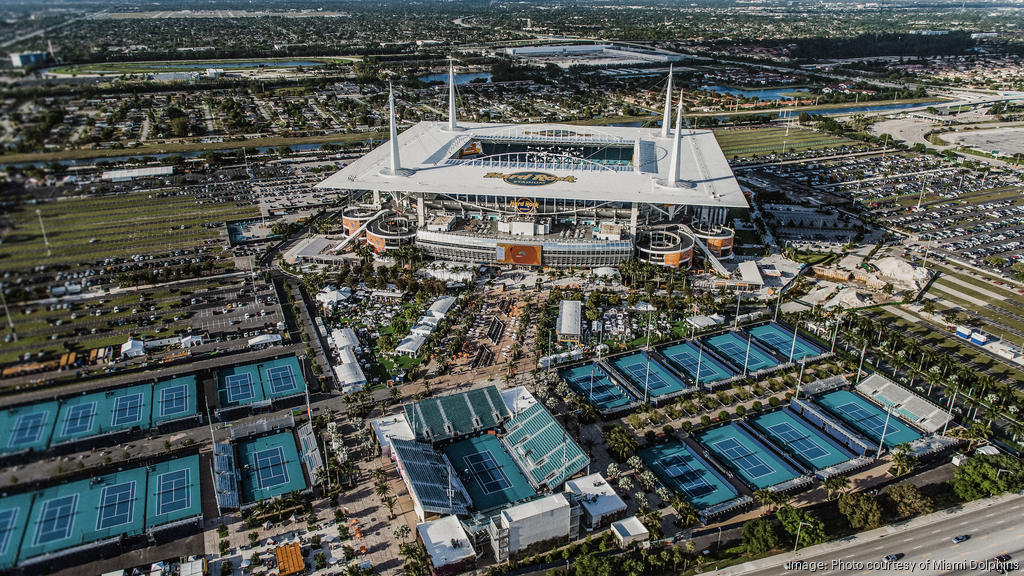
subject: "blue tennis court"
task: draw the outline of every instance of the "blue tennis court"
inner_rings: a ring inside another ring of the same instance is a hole
[[[775,410],[777,411],[759,414],[748,419],[751,424],[774,443],[810,469],[822,469],[852,459],[854,455],[827,436],[806,424],[788,410]]]
[[[199,455],[186,457],[156,464],[149,466],[146,511],[146,528],[171,522],[201,514],[199,475]]]
[[[119,427],[132,424],[138,424],[142,422],[145,396],[142,392],[119,397],[114,400],[112,419],[111,426],[115,427]]]
[[[663,357],[677,369],[684,373],[695,381],[702,383],[713,382],[726,379],[736,375],[736,372],[709,355],[706,349],[702,351],[692,340],[664,348],[659,351]],[[698,363],[700,364],[698,377]]]
[[[745,364],[748,372],[752,372],[777,366],[779,362],[758,346],[756,342],[749,342],[738,334],[734,332],[728,332],[706,339],[705,343],[723,355],[736,367],[738,371],[742,372]]]
[[[670,489],[684,494],[692,505],[698,510],[724,502],[736,497],[737,493],[733,487],[699,456],[695,454],[685,445],[678,442],[657,445],[637,452]]]
[[[611,359],[611,365],[622,374],[642,392],[646,387],[649,397],[657,397],[675,393],[685,390],[686,385],[670,373],[665,368],[655,361],[650,359],[644,352]]]
[[[747,331],[757,339],[776,351],[784,358],[789,359],[792,351],[792,361],[798,361],[804,358],[813,357],[821,354],[825,351],[797,334],[794,347],[794,332],[791,330],[773,322],[768,324],[747,329]]]
[[[197,411],[196,380],[195,375],[189,375],[175,378],[153,384],[153,395],[152,419],[153,426],[162,422],[193,416]]]
[[[307,488],[294,437],[291,432],[281,432],[275,435],[254,439],[241,441],[237,444],[239,463],[242,468],[242,489],[244,502],[250,503],[284,494],[293,490],[301,490]]]
[[[133,521],[136,501],[136,484],[133,480],[125,483],[104,487],[99,498],[99,510],[97,515],[96,530],[104,530],[131,523]]]
[[[702,445],[715,454],[719,462],[731,469],[753,489],[762,489],[797,477],[798,473],[773,455],[755,439],[733,423],[695,434],[695,439]]]
[[[246,373],[229,375],[225,379],[225,390],[229,402],[236,403],[240,403],[247,400],[252,400],[256,397],[255,390],[255,385],[250,374]]]
[[[49,443],[59,409],[59,403],[54,401],[14,408],[0,409],[0,453],[13,452],[30,449],[37,450],[45,450]]]
[[[302,370],[296,357],[290,356],[258,364],[256,370],[261,377],[264,396],[269,399],[278,398],[303,393],[306,389],[306,384],[302,376]]]
[[[260,380],[259,369],[256,363],[219,369],[218,374],[218,400],[220,408],[237,406],[266,400]]]
[[[30,492],[25,494],[8,495],[0,499],[0,570],[5,570],[13,567],[17,561],[19,548],[23,537],[30,513],[33,496]]]
[[[834,416],[856,429],[875,442],[882,441],[883,429],[885,434],[884,445],[889,448],[921,438],[920,434],[893,414],[886,425],[887,412],[850,391],[839,390],[814,397],[813,401],[824,408]]]
[[[613,383],[600,366],[595,363],[568,369],[564,369],[559,372],[560,377],[568,383],[571,387],[590,401],[599,411],[603,411],[628,405],[634,401],[630,394]]]
[[[442,450],[452,465],[453,473],[457,474],[475,506],[480,511],[491,510],[535,496],[536,492],[496,436],[488,434],[459,441],[445,446]]]
[[[486,451],[468,455],[464,457],[465,464],[471,471],[475,478],[481,485],[485,493],[489,494],[510,488],[512,484],[501,468],[499,468],[490,451]]]

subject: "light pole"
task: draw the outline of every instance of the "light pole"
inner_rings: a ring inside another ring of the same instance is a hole
[[[36,213],[39,220],[40,225],[42,233],[47,250],[47,255],[48,257],[52,255],[51,249],[47,238],[41,215],[41,209],[36,209]]]
[[[888,423],[891,416],[892,411],[894,408],[893,404],[892,405],[887,406],[887,415],[879,443],[878,450],[876,454],[876,458],[879,458],[883,447],[885,436],[886,436]]]
[[[1010,473],[1012,473],[1012,471],[1005,469],[998,469],[997,474],[997,479],[996,477],[997,481],[1001,473],[1005,472]]]
[[[798,531],[796,535],[796,539],[793,552],[796,553],[799,543],[799,539],[801,531],[803,525],[807,525],[810,526],[811,524],[804,522],[800,521],[798,525]]]
[[[0,282],[0,300],[2,302],[7,318],[10,329],[13,336],[14,342],[17,342],[17,335],[15,331],[14,325],[7,305],[4,290],[4,285]]]
[[[719,527],[718,532],[718,541],[716,549],[716,553],[721,550],[720,549],[721,539],[722,527]]]
[[[957,385],[951,398],[948,412],[946,421],[943,426],[942,436],[945,436],[949,421],[951,420],[951,414],[954,403],[959,389],[959,385]]]

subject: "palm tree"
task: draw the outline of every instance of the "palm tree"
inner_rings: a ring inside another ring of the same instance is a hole
[[[625,458],[629,454],[637,448],[638,443],[632,435],[620,426],[615,426],[604,432],[604,438],[607,448],[621,459]]]
[[[824,479],[822,483],[828,492],[828,500],[833,499],[833,494],[840,491],[844,491],[848,489],[851,483],[848,477],[841,475],[837,475]]]
[[[391,488],[390,483],[386,482],[379,482],[375,485],[374,490],[375,494],[383,501],[391,492]]]
[[[972,450],[975,442],[986,440],[991,437],[993,433],[991,428],[987,425],[980,422],[974,421],[968,431],[969,444],[968,451]]]
[[[375,468],[371,474],[371,476],[375,483],[381,483],[387,481],[387,472],[382,468]]]
[[[389,518],[393,519],[395,517],[393,512],[397,504],[397,499],[392,496],[387,496],[382,500],[382,504],[388,509]]]
[[[684,527],[693,525],[700,517],[697,512],[683,494],[676,492],[668,503],[675,509],[680,525]]]

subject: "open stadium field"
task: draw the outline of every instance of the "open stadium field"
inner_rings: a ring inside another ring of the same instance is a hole
[[[700,364],[699,371],[699,383],[712,382],[725,379],[737,375],[733,369],[719,362],[709,354],[705,354],[702,347],[693,340],[661,349],[660,353],[679,370],[685,373],[692,379],[697,380],[698,364]]]
[[[804,337],[796,334],[791,330],[774,322],[752,328],[747,330],[754,338],[772,348],[783,357],[788,359],[792,356],[791,361],[797,361],[822,354],[824,350]]]
[[[618,387],[605,373],[601,367],[593,363],[569,369],[564,369],[559,372],[560,377],[566,381],[573,389],[582,394],[601,411],[625,406],[635,401],[628,392]]]
[[[645,353],[638,353],[616,358],[610,362],[615,369],[622,374],[640,391],[646,390],[648,397],[658,397],[680,392],[688,387],[657,362],[650,359]]]
[[[790,128],[788,134],[786,127],[765,127],[759,128],[737,127],[714,130],[714,134],[726,157],[760,155],[783,152],[783,144],[786,150],[804,151],[852,145],[864,146],[865,143],[797,127]]]
[[[699,510],[725,502],[737,496],[735,489],[706,462],[682,443],[676,442],[658,445],[640,450],[638,454],[658,475],[663,481],[675,491],[683,493],[694,507]]]
[[[727,332],[716,336],[703,339],[704,344],[711,347],[724,356],[741,372],[746,368],[747,372],[752,372],[777,366],[781,363],[759,347],[758,342],[743,337],[735,332]]]
[[[534,496],[535,492],[496,436],[486,434],[481,436],[464,440],[445,446],[443,450],[464,485],[477,509],[487,510]]]
[[[3,235],[0,247],[0,264],[8,271],[24,270],[40,265],[91,263],[108,257],[138,254],[152,254],[201,246],[204,239],[218,239],[219,231],[205,228],[200,224],[256,216],[260,213],[257,206],[238,207],[230,203],[197,204],[194,196],[150,198],[148,193],[139,192],[122,195],[71,199],[11,209],[6,214],[14,227]],[[40,211],[52,253],[49,258],[35,209]]]

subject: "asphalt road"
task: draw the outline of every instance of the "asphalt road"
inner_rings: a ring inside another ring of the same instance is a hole
[[[943,516],[933,517],[933,521],[908,529],[891,528],[887,534],[842,548],[798,556],[798,561],[802,564],[760,569],[746,574],[784,576],[788,574],[814,573],[837,576],[874,573],[904,574],[911,573],[917,576],[945,574],[975,574],[988,571],[987,567],[980,570],[976,566],[972,569],[969,562],[986,562],[1001,554],[1010,554],[1012,562],[1024,559],[1024,525],[1019,521],[1024,508],[1024,502],[1015,499],[1003,506],[984,507],[978,510]],[[882,559],[891,553],[900,556],[896,563],[882,566]],[[957,535],[969,535],[969,540],[956,545],[950,540]]]

